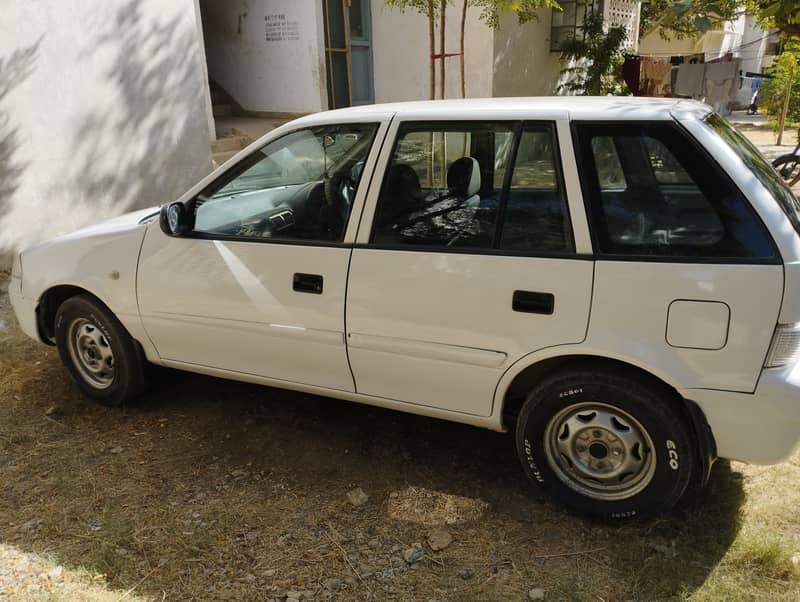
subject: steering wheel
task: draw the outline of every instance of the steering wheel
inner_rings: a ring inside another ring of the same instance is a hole
[[[348,190],[352,189],[352,185],[348,185],[347,177],[341,172],[334,172],[333,175],[324,178],[324,190],[325,200],[328,206],[339,209],[350,205],[348,201]]]

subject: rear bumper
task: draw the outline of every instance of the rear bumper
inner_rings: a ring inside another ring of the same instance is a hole
[[[11,304],[23,332],[28,336],[36,340],[41,342],[39,335],[37,324],[36,307],[36,302],[22,296],[21,291],[20,278],[12,278],[8,291]]]
[[[718,457],[756,464],[775,464],[787,459],[796,451],[800,442],[800,363],[790,368],[780,369],[767,369],[763,371],[754,394],[695,389],[686,391],[686,397],[695,402],[702,410],[714,436]]]

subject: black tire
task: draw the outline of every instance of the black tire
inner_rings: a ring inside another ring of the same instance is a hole
[[[793,186],[800,181],[800,156],[793,154],[787,154],[776,158],[772,163],[773,167],[778,171],[782,178],[789,186]]]
[[[687,489],[696,461],[689,420],[680,410],[669,390],[655,381],[613,370],[607,371],[573,371],[556,374],[539,384],[529,395],[519,415],[516,430],[517,451],[527,477],[552,497],[572,510],[596,519],[617,522],[649,517],[672,510]],[[606,482],[592,482],[600,461],[604,467]],[[631,453],[625,451],[641,429],[643,433]],[[618,477],[614,471],[629,468],[635,472]],[[612,426],[605,430],[600,423]],[[572,451],[560,454],[565,447]]]
[[[135,398],[146,388],[145,359],[138,345],[111,311],[90,295],[79,295],[65,300],[58,309],[55,318],[55,336],[58,352],[63,363],[83,394],[105,406],[118,406]],[[111,352],[111,361],[106,362],[108,370],[101,375],[93,375],[86,362],[94,360],[94,365],[102,364],[101,358],[82,359],[76,355],[82,353],[77,342],[71,348],[70,337],[74,336],[75,329],[83,329],[96,337],[99,344],[91,343],[94,348],[101,348]]]

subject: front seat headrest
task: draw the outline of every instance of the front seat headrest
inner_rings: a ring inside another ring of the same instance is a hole
[[[395,164],[389,169],[381,199],[380,217],[379,221],[384,225],[392,222],[402,215],[408,214],[415,210],[423,197],[420,180],[415,170],[407,164]]]
[[[462,157],[453,162],[448,170],[447,177],[447,184],[451,194],[464,197],[469,197],[478,193],[481,187],[481,180],[480,167],[478,161],[471,157]]]

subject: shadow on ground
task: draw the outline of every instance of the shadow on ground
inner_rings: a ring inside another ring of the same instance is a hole
[[[726,465],[716,467],[705,502],[660,520],[621,528],[606,527],[569,515],[541,498],[523,479],[510,437],[460,425],[313,396],[165,370],[159,371],[153,388],[134,408],[105,409],[82,399],[61,368],[54,351],[27,342],[12,324],[5,297],[0,306],[7,329],[0,336],[0,531],[0,542],[26,550],[49,553],[69,567],[84,567],[106,575],[114,589],[137,587],[136,593],[185,600],[271,598],[294,590],[325,599],[336,590],[340,599],[522,599],[532,587],[544,587],[550,599],[666,599],[686,596],[702,585],[736,536],[743,497],[741,478]],[[445,524],[455,542],[411,567],[399,557],[413,542],[423,543],[436,522]],[[363,506],[352,508],[346,493],[359,486],[370,498]]]

